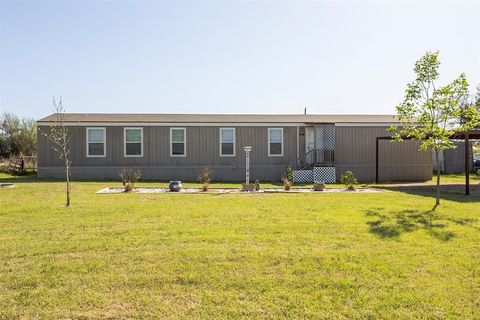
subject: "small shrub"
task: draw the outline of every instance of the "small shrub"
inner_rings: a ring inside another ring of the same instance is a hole
[[[285,175],[286,179],[291,182],[292,185],[293,183],[293,168],[290,164],[286,169]]]
[[[255,180],[255,184],[254,182],[255,187],[255,191],[259,191],[261,189],[260,185],[259,180]]]
[[[123,169],[119,174],[121,178],[124,188],[125,192],[128,192],[134,189],[135,184],[141,177],[141,173],[139,170],[133,169]]]
[[[290,164],[286,169],[285,174],[286,175],[282,176],[281,180],[286,191],[290,190],[292,185],[293,185],[293,168]]]
[[[291,189],[292,183],[287,177],[284,177],[282,180],[284,188],[285,191],[289,191]]]
[[[357,188],[355,187],[358,183],[358,181],[355,177],[352,171],[346,171],[344,175],[341,175],[340,182],[345,185],[347,190],[352,191],[353,191]]]
[[[208,191],[210,187],[209,187],[211,180],[211,171],[208,167],[204,167],[199,177],[198,178],[199,182],[203,183],[202,184],[202,190],[204,191]]]

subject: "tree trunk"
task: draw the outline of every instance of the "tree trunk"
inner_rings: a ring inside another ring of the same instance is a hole
[[[67,184],[66,201],[66,206],[69,207],[70,205],[70,182],[68,176],[68,172],[67,175]]]
[[[70,174],[68,161],[68,157],[67,159],[66,157],[65,162],[66,168],[65,166],[66,172],[66,207],[69,207],[70,203],[70,189],[71,189],[69,176]]]
[[[440,203],[440,177],[441,165],[439,159],[439,150],[435,150],[436,161],[437,167],[436,172],[437,170],[436,189],[436,204],[434,205],[438,206]]]

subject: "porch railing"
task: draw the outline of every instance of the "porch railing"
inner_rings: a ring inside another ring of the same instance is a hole
[[[306,153],[303,157],[300,157],[298,163],[300,167],[309,167],[317,165],[334,165],[335,161],[335,150],[323,149],[312,149]]]

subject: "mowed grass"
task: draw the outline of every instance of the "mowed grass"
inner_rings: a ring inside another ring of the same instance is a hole
[[[464,174],[450,174],[446,175],[442,175],[441,178],[441,184],[442,182],[449,183],[459,183],[464,184],[466,179]],[[470,183],[471,184],[479,184],[480,182],[480,177],[476,174],[472,173],[469,175]],[[436,183],[436,177],[435,174],[432,178],[432,182]]]
[[[42,182],[30,177],[15,179],[3,175],[0,182],[16,182],[16,188],[0,190],[0,319],[99,318],[332,318],[397,318],[401,319],[438,318],[480,319],[480,196],[447,195],[432,214],[433,197],[396,192],[366,193],[227,195],[136,194],[96,195],[97,190],[113,184],[109,182],[74,182],[71,208],[64,208],[64,185],[60,182]]]

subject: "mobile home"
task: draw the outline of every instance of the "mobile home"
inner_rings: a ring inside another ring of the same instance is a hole
[[[294,166],[294,180],[300,182],[310,182],[318,180],[335,183],[346,170],[352,170],[360,181],[375,181],[376,138],[387,135],[386,128],[399,122],[393,115],[294,115],[192,114],[64,114],[64,124],[69,127],[72,168],[72,177],[78,179],[118,179],[119,172],[124,168],[135,168],[141,171],[143,179],[170,180],[196,180],[203,167],[208,166],[213,172],[213,178],[218,181],[242,181],[245,177],[245,146],[251,146],[250,163],[250,176],[252,180],[269,181],[279,180],[288,165]],[[384,181],[422,181],[432,179],[432,156],[430,152],[418,151],[418,142],[391,143],[387,140],[381,140],[379,151],[379,173]],[[63,177],[63,164],[44,135],[38,133],[38,177],[43,178]],[[47,133],[50,126],[55,125],[56,115],[52,114],[38,121],[38,130]]]

